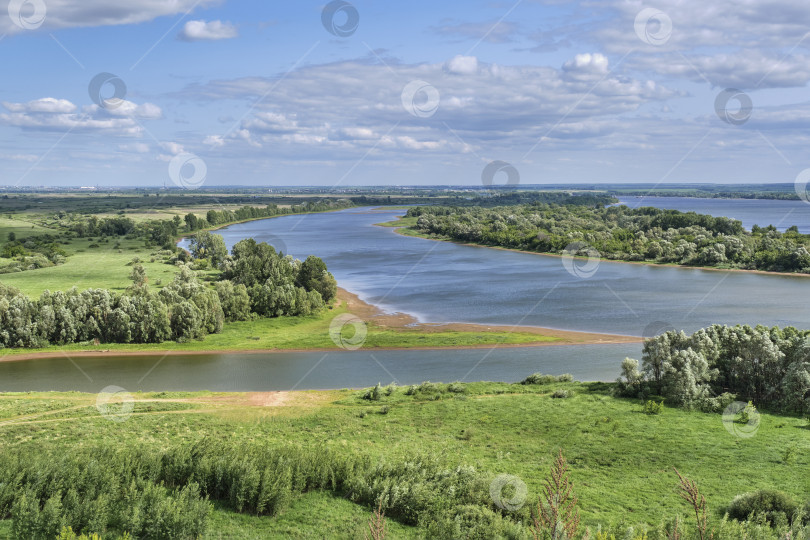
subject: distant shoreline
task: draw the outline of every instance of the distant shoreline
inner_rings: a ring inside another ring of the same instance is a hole
[[[629,261],[613,259],[600,259],[604,262],[650,266],[654,267],[699,270],[718,272],[730,272],[803,278],[809,278],[810,274],[794,272],[777,272],[761,270],[721,268],[661,263],[646,261]],[[379,223],[374,225],[393,229],[395,233],[412,238],[434,241],[452,243],[463,246],[507,251],[547,257],[563,258],[561,254],[539,252],[499,246],[491,246],[459,241],[448,238],[429,237],[419,233],[410,235],[404,234],[399,229],[414,230],[405,225],[398,226]],[[587,257],[577,256],[570,256],[575,259],[587,260]],[[400,216],[398,220],[404,218]]]

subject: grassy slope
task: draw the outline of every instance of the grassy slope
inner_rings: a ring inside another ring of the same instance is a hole
[[[157,394],[160,399],[200,401],[139,403],[135,414],[121,424],[101,418],[92,406],[95,396],[77,393],[0,395],[0,448],[7,446],[70,448],[105,441],[158,448],[208,435],[239,440],[262,440],[269,444],[323,444],[391,459],[416,452],[436,452],[452,463],[470,464],[493,475],[503,473],[517,475],[528,484],[530,501],[536,497],[554,451],[562,445],[568,457],[585,524],[654,524],[677,513],[686,514],[686,508],[676,493],[673,466],[699,483],[707,498],[713,519],[718,519],[723,509],[737,493],[768,487],[782,489],[805,501],[810,497],[810,478],[800,472],[810,466],[810,432],[806,420],[763,414],[757,434],[745,440],[731,435],[723,426],[720,415],[667,409],[659,416],[644,415],[638,401],[611,398],[602,384],[557,383],[545,386],[526,386],[497,383],[465,384],[466,394],[444,393],[438,401],[424,395],[406,396],[401,389],[377,402],[364,401],[356,391],[303,392],[291,393],[281,407],[251,407],[246,396],[237,394]],[[327,494],[309,494],[277,518],[254,518],[219,509],[211,520],[211,539],[240,529],[268,536],[358,537],[356,532],[370,512]],[[559,387],[575,390],[574,398],[552,400],[550,393]],[[797,445],[796,460],[788,465],[781,460],[784,447]],[[152,398],[156,395],[136,395],[136,399]],[[386,404],[390,408],[387,414],[380,414]]]

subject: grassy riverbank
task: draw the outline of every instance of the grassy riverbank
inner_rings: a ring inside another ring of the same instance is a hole
[[[363,399],[365,391],[321,391],[236,394],[204,393],[135,394],[134,411],[122,422],[108,420],[95,407],[96,395],[73,393],[0,394],[0,444],[4,452],[20,449],[57,452],[108,444],[156,451],[210,437],[238,445],[260,440],[263,446],[324,447],[396,462],[414,454],[432,453],[449,467],[467,464],[491,477],[503,473],[517,476],[528,485],[528,503],[536,499],[553,454],[562,446],[567,454],[584,525],[654,526],[677,515],[688,516],[688,510],[676,491],[673,467],[697,481],[708,502],[711,523],[716,524],[734,495],[761,488],[778,488],[805,502],[810,496],[810,480],[799,472],[810,466],[807,420],[763,413],[758,430],[751,438],[738,438],[725,429],[720,415],[665,408],[660,415],[643,415],[641,402],[610,397],[608,384],[555,382],[541,385],[494,383],[425,386],[409,395],[403,387],[382,393],[378,401]],[[340,493],[316,491],[292,498],[288,507],[276,517],[253,517],[216,505],[205,538],[319,537],[358,538],[371,513],[371,507],[346,501]],[[414,538],[418,530],[389,520],[390,538]],[[555,400],[552,392],[565,389],[574,396]],[[785,448],[794,448],[792,456],[785,455]]]
[[[516,329],[470,325],[413,325],[406,316],[374,315],[375,308],[359,301],[351,294],[341,291],[338,304],[329,310],[307,317],[258,318],[250,321],[227,323],[221,333],[208,335],[204,339],[183,343],[169,342],[150,344],[79,343],[36,349],[7,349],[0,351],[0,359],[7,361],[48,356],[61,356],[65,353],[96,353],[113,355],[119,353],[182,353],[186,352],[251,351],[341,350],[332,340],[329,333],[330,324],[337,315],[349,313],[360,316],[366,325],[367,335],[362,345],[364,350],[384,349],[437,348],[447,347],[454,348],[604,342],[612,342],[614,337],[572,332],[542,331],[535,329]],[[344,330],[346,338],[352,338],[353,326]],[[619,342],[633,341],[632,338],[616,337]]]

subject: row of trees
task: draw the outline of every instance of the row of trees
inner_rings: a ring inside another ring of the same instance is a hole
[[[580,205],[531,204],[491,208],[471,207],[417,207],[409,209],[407,216],[418,218],[416,227],[421,232],[466,242],[548,253],[560,253],[575,241],[588,244],[607,259],[765,270],[810,273],[810,236],[800,234],[795,226],[782,233],[771,227],[754,227],[751,232],[744,230],[740,222],[727,218],[646,207],[633,210],[625,206],[596,207]]]
[[[662,396],[672,403],[689,408],[720,409],[734,399],[752,401],[758,405],[777,407],[787,411],[810,412],[810,331],[800,331],[793,327],[737,326],[713,325],[687,336],[684,332],[669,331],[645,342],[641,367],[636,359],[626,359],[622,366],[623,375],[619,382],[620,389],[627,395],[644,396],[653,394]]]
[[[60,345],[93,340],[120,343],[157,343],[168,340],[186,341],[221,331],[225,317],[218,292],[200,281],[189,267],[183,266],[172,282],[158,292],[150,290],[146,284],[146,276],[141,265],[133,267],[133,285],[123,295],[104,289],[90,289],[80,292],[75,288],[65,292],[44,292],[40,298],[35,300],[10,287],[0,285],[0,347],[42,347],[52,344]]]

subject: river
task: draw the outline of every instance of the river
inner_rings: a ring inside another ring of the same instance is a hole
[[[403,210],[360,208],[328,213],[290,216],[233,225],[219,231],[229,247],[244,237],[268,242],[300,259],[315,253],[325,260],[341,286],[384,309],[409,313],[426,322],[465,322],[508,325],[530,325],[572,330],[647,336],[669,327],[691,331],[711,323],[810,326],[810,305],[805,301],[810,278],[642,265],[601,261],[592,276],[585,278],[568,273],[558,257],[513,252],[406,237],[374,224],[394,219]],[[234,391],[356,387],[395,381],[404,385],[424,381],[485,380],[518,381],[533,372],[570,373],[580,380],[613,380],[625,355],[640,358],[640,344],[618,345],[561,346],[429,351],[367,351],[323,353],[222,354],[155,357],[71,357],[0,363],[0,390],[79,390],[97,392],[111,383],[129,390],[224,390]]]

